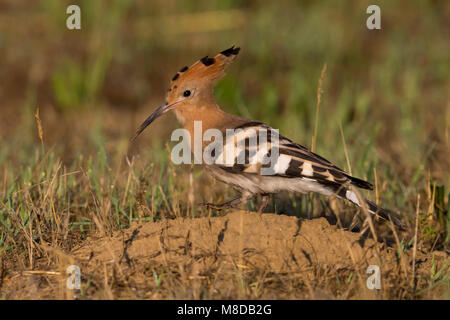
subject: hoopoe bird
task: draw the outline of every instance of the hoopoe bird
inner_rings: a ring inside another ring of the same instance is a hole
[[[403,223],[387,210],[379,207],[374,203],[361,197],[353,188],[373,190],[373,184],[352,176],[322,157],[312,152],[307,148],[279,134],[277,144],[272,141],[274,129],[263,123],[226,113],[216,103],[213,93],[215,82],[225,75],[224,71],[236,58],[241,48],[233,46],[212,57],[207,56],[199,60],[189,67],[183,67],[174,76],[167,91],[166,102],[152,113],[140,126],[132,140],[136,139],[154,120],[172,109],[178,120],[190,136],[191,144],[199,143],[201,147],[193,157],[200,156],[207,146],[202,137],[195,137],[195,124],[200,122],[203,130],[216,129],[224,135],[228,132],[234,133],[214,156],[218,157],[218,153],[224,153],[228,146],[236,147],[240,140],[246,143],[228,162],[218,161],[203,163],[204,167],[218,180],[231,186],[242,194],[237,198],[222,204],[203,204],[205,206],[217,209],[231,208],[260,194],[261,202],[258,212],[262,212],[270,200],[270,195],[284,191],[300,193],[314,192],[327,196],[334,196],[345,199],[358,206],[366,208],[370,213],[387,220],[392,220],[397,226],[404,227]],[[264,157],[276,155],[269,174],[261,175],[261,168],[267,168]],[[257,132],[264,132],[267,139],[259,139],[260,135],[256,136],[256,146],[261,152],[248,145],[250,138],[254,138]]]

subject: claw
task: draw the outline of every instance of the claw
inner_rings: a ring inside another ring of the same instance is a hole
[[[201,207],[205,207],[209,209],[213,209],[220,210],[232,208],[232,206],[228,204],[222,204],[204,203],[199,203],[201,204],[197,204]]]

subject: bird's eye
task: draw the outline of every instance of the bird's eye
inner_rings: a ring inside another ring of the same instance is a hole
[[[185,97],[189,97],[191,95],[191,91],[189,90],[187,90],[183,92],[183,96]]]

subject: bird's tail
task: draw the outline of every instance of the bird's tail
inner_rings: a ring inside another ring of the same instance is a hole
[[[394,213],[386,209],[381,208],[374,203],[366,199],[361,198],[361,200],[365,202],[367,209],[370,213],[382,218],[383,219],[389,221],[391,220],[396,226],[403,230],[406,230],[406,225],[396,217]],[[338,196],[347,200],[359,206],[359,207],[363,207],[360,201],[360,197],[357,196],[355,192],[347,188],[343,188],[338,192]]]

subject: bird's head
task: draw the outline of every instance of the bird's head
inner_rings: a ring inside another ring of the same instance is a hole
[[[225,75],[224,69],[233,62],[241,48],[232,47],[223,51],[211,58],[207,56],[199,60],[189,67],[186,66],[179,70],[172,79],[166,97],[166,102],[152,113],[140,126],[132,140],[136,139],[156,118],[173,109],[181,123],[185,120],[184,115],[194,112],[198,108],[210,105],[214,105],[213,89],[216,81]]]

